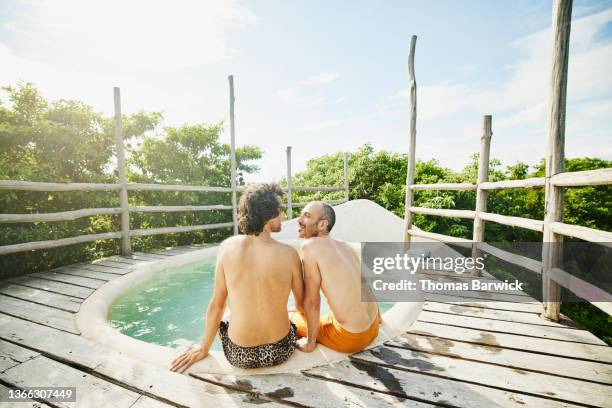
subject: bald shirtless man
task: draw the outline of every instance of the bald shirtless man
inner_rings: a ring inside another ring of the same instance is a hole
[[[335,213],[332,207],[323,202],[311,202],[303,210],[298,220],[298,233],[301,238],[306,238],[301,247],[304,272],[305,291],[303,308],[305,313],[296,312],[291,316],[298,329],[298,336],[307,338],[298,343],[299,349],[306,352],[314,350],[317,342],[340,352],[357,352],[368,346],[378,335],[380,320],[378,305],[374,302],[361,302],[361,276],[359,259],[351,247],[344,242],[331,238],[329,234],[335,224]],[[320,317],[320,289],[328,301],[331,311],[328,315]]]
[[[194,363],[208,356],[215,334],[219,331],[225,356],[232,365],[242,368],[256,368],[280,364],[288,359],[295,350],[297,337],[295,325],[290,322],[287,312],[288,295],[292,292],[299,311],[303,300],[303,286],[301,261],[296,250],[290,246],[274,240],[269,233],[281,231],[281,222],[284,216],[282,202],[282,191],[277,184],[264,184],[248,188],[240,198],[239,207],[239,226],[244,235],[235,236],[227,239],[220,245],[216,262],[214,292],[207,309],[204,335],[200,346],[190,348],[172,362],[171,371],[183,372]],[[228,297],[232,307],[229,322],[221,321]]]

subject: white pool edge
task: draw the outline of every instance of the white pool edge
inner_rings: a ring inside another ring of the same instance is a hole
[[[146,342],[127,336],[110,326],[107,317],[112,306],[123,294],[153,277],[155,273],[165,268],[182,266],[216,254],[218,247],[215,246],[150,262],[137,265],[133,271],[110,281],[99,288],[83,302],[76,316],[76,325],[82,336],[102,344],[127,355],[161,367],[169,368],[172,360],[185,349],[175,349]],[[193,373],[247,375],[282,373],[301,370],[349,358],[349,354],[337,352],[319,344],[313,353],[304,353],[297,350],[289,360],[281,365],[259,369],[241,369],[231,366],[225,358],[222,351],[211,351],[207,358],[193,365],[187,372]],[[407,330],[416,320],[423,307],[422,301],[409,303],[397,303],[382,315],[383,322],[378,338],[367,348],[370,348],[396,337]]]

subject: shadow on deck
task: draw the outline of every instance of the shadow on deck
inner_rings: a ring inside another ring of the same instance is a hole
[[[271,406],[280,405],[323,407],[356,406],[458,406],[481,407],[504,406],[612,406],[612,353],[610,348],[590,333],[575,327],[569,322],[561,324],[540,319],[541,304],[530,298],[502,298],[493,302],[486,294],[475,294],[460,304],[441,294],[429,294],[417,322],[403,335],[380,346],[352,355],[349,360],[297,372],[270,375],[248,376],[180,375],[125,355],[80,336],[73,318],[83,301],[96,289],[110,280],[130,272],[137,263],[149,262],[202,248],[195,246],[177,248],[151,254],[137,254],[130,257],[113,257],[4,280],[0,284],[0,397],[8,396],[8,387],[71,386],[77,389],[77,407],[159,407],[164,406],[215,407],[259,405]],[[19,403],[14,406],[75,406],[42,400],[38,402]]]

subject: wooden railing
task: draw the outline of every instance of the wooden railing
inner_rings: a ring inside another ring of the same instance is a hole
[[[480,256],[484,252],[542,275],[543,307],[543,317],[558,321],[560,312],[560,286],[564,287],[586,300],[597,299],[591,303],[608,314],[612,314],[612,296],[603,290],[562,270],[560,266],[562,258],[560,245],[553,244],[562,242],[563,235],[612,247],[612,232],[562,223],[563,201],[563,190],[566,188],[612,184],[612,168],[575,172],[564,172],[565,112],[567,77],[567,68],[571,14],[571,1],[555,0],[553,14],[553,59],[551,77],[548,149],[546,157],[546,176],[542,178],[488,182],[488,175],[492,119],[490,115],[483,116],[477,183],[414,184],[416,133],[416,82],[414,76],[414,57],[416,36],[412,36],[409,56],[408,79],[411,97],[410,146],[406,192],[405,225],[405,241],[410,244],[411,237],[418,237],[472,247],[472,257]],[[487,191],[512,188],[545,188],[545,217],[543,221],[519,217],[506,216],[487,212]],[[543,232],[542,262],[497,248],[484,242],[485,221]],[[441,190],[476,191],[476,210],[433,209],[413,206],[414,191]],[[412,214],[417,214],[474,219],[472,240],[421,231],[412,227]],[[474,274],[479,275],[481,271],[475,270]]]
[[[109,239],[121,239],[121,251],[124,256],[131,253],[131,237],[135,237],[233,227],[234,234],[238,234],[237,215],[237,193],[243,192],[245,188],[236,185],[235,178],[236,154],[234,138],[234,116],[233,77],[229,76],[230,87],[231,171],[231,187],[215,186],[126,183],[126,179],[120,94],[119,88],[114,88],[115,116],[115,129],[119,182],[115,184],[103,183],[59,183],[10,180],[0,180],[0,190],[37,191],[65,192],[72,191],[120,191],[120,207],[106,208],[89,208],[50,213],[18,214],[0,214],[0,224],[67,221],[85,217],[101,215],[121,215],[121,231],[82,235],[73,237],[51,240],[29,242],[0,246],[0,255],[34,250],[49,249],[69,245]],[[232,210],[232,222],[146,229],[130,229],[130,213],[145,212],[212,211],[210,210]],[[178,191],[201,192],[220,192],[232,194],[231,205],[220,204],[216,205],[150,206],[130,206],[128,201],[129,191]],[[287,176],[288,185],[283,190],[287,193],[288,203],[288,218],[292,217],[293,207],[303,207],[308,203],[293,203],[291,199],[293,191],[344,191],[344,200],[325,201],[333,205],[348,201],[349,186],[348,179],[348,155],[344,154],[344,178],[343,186],[292,186],[291,175],[290,147],[288,147]]]

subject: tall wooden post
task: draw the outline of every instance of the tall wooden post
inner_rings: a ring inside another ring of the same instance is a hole
[[[347,202],[349,201],[349,173],[348,168],[349,156],[347,152],[345,152],[343,156],[344,172],[344,201]]]
[[[235,101],[233,75],[228,75],[230,94],[230,130],[231,140],[230,144],[231,152],[231,179],[230,181],[232,193],[232,218],[234,235],[238,234],[237,210],[236,171],[236,159],[235,136],[234,106]]]
[[[408,61],[408,78],[410,93],[410,135],[407,176],[406,183],[404,231],[404,240],[409,247],[411,238],[408,232],[412,227],[412,213],[410,209],[413,205],[414,195],[413,191],[411,187],[414,183],[415,171],[416,128],[417,103],[416,90],[416,83],[414,69],[414,57],[417,37],[413,35],[410,42],[410,47]]]
[[[543,237],[543,283],[544,317],[554,321],[559,320],[560,308],[560,286],[549,277],[551,269],[559,266],[562,258],[562,236],[554,233],[552,229],[552,223],[563,221],[563,187],[556,187],[550,183],[550,178],[555,175],[564,171],[564,153],[565,131],[566,99],[572,6],[572,0],[555,0],[553,4],[552,30],[553,38],[550,85],[549,95],[548,142],[546,160],[545,211]]]
[[[291,220],[293,215],[292,202],[292,189],[291,166],[291,153],[292,147],[287,145],[286,149],[286,153],[287,175],[287,218]]]
[[[485,225],[485,221],[480,217],[480,213],[487,211],[487,190],[481,189],[481,183],[488,182],[489,170],[490,147],[492,132],[492,115],[484,115],[482,121],[482,132],[480,140],[480,150],[478,168],[475,214],[473,228],[473,237],[472,258],[477,258],[483,256],[482,251],[477,247],[477,243],[484,241]],[[480,276],[482,271],[476,267],[471,273],[475,276]]]
[[[114,102],[115,124],[116,151],[119,183],[121,187],[120,192],[121,222],[122,233],[121,242],[121,251],[122,255],[127,255],[131,254],[130,232],[129,211],[128,197],[126,181],[125,156],[122,123],[121,100],[120,91],[120,87],[114,87]]]

